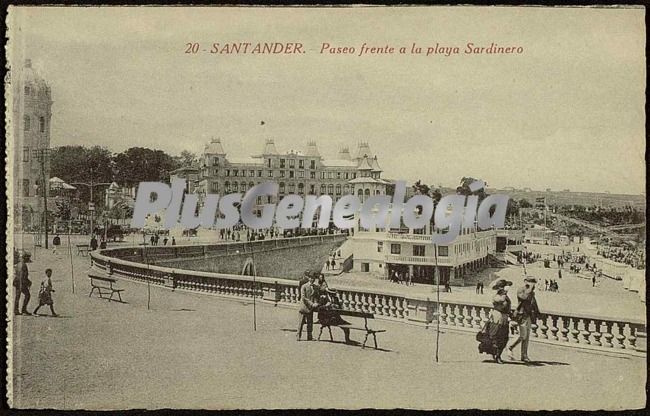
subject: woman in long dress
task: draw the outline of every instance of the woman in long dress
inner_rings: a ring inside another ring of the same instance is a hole
[[[342,307],[340,300],[335,291],[328,288],[320,291],[319,301],[318,320],[322,327],[339,326],[344,333],[346,343],[350,343],[350,329],[342,325],[350,325],[350,323],[343,319],[337,309],[341,309]]]
[[[493,309],[489,312],[488,321],[485,326],[477,336],[479,342],[479,352],[491,354],[496,363],[502,363],[501,354],[507,345],[509,333],[509,317],[511,313],[511,302],[507,294],[508,289],[512,284],[512,282],[501,279],[492,288],[497,291],[493,299]]]

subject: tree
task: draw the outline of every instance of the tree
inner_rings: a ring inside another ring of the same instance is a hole
[[[485,187],[487,187],[487,183],[484,183],[484,187],[476,191],[471,191],[470,186],[473,182],[480,181],[480,179],[476,179],[472,177],[463,177],[460,182],[460,185],[455,189],[458,194],[467,196],[474,195],[478,196],[478,201],[480,205],[481,201],[487,197],[487,195],[485,191]]]
[[[415,193],[418,194],[425,195],[429,196],[430,192],[430,187],[422,182],[423,181],[419,180],[413,184],[412,187]]]
[[[180,154],[180,155],[174,158],[177,163],[178,167],[184,167],[191,166],[195,165],[198,161],[198,158],[196,154],[192,152],[185,150],[183,150]]]
[[[177,164],[173,157],[161,150],[155,150],[139,147],[132,147],[123,152],[116,155],[114,159],[115,167],[115,179],[120,185],[131,186],[136,186],[139,182],[150,181],[167,181],[169,178],[169,172],[176,168]]]
[[[63,146],[52,149],[50,156],[50,177],[58,177],[69,184],[73,184],[78,190],[78,195],[81,201],[89,201],[90,197],[90,190],[88,186],[81,185],[74,185],[76,183],[109,183],[113,181],[113,165],[112,154],[108,149],[98,146],[87,148],[83,146]],[[96,204],[100,204],[103,199],[103,193],[101,187],[96,187],[93,191],[93,199]]]

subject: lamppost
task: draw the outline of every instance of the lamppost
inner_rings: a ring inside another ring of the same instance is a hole
[[[91,166],[90,171],[90,183],[78,182],[71,183],[74,185],[84,185],[89,187],[90,191],[90,203],[93,203],[93,190],[95,186],[106,185],[110,185],[112,184],[107,182],[95,183],[93,180],[93,169]],[[90,222],[90,235],[92,236],[94,232],[93,224],[94,214],[94,205],[91,211]]]
[[[44,209],[44,213],[43,217],[44,221],[45,239],[45,249],[48,249],[48,218],[47,198],[48,184],[46,180],[45,169],[45,163],[49,157],[50,152],[50,148],[38,148],[33,150],[33,155],[38,161],[40,165],[41,171],[41,177],[42,185],[41,190],[43,197]]]

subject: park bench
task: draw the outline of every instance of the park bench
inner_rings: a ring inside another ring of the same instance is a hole
[[[117,281],[117,279],[113,278],[106,274],[100,272],[94,271],[90,271],[88,275],[91,285],[91,290],[89,296],[90,298],[96,289],[100,298],[109,300],[109,302],[113,300],[113,295],[117,294],[120,302],[123,302],[121,297],[121,293],[125,290],[112,287]],[[108,298],[103,296],[110,292],[110,296]]]
[[[78,244],[76,245],[77,249],[77,255],[80,255],[85,256],[90,251],[90,247],[89,244]]]
[[[369,336],[372,334],[375,348],[378,349],[376,335],[378,333],[386,332],[386,330],[380,330],[368,328],[368,319],[374,319],[374,315],[372,313],[357,311],[353,311],[338,309],[333,309],[332,312],[339,313],[342,317],[344,316],[360,318],[364,319],[364,326],[356,326],[351,324],[337,325],[324,325],[318,321],[317,323],[321,324],[318,340],[320,340],[324,327],[328,329],[331,342],[333,338],[331,330],[331,326],[335,326],[343,328],[365,332],[365,337],[361,348],[365,348]]]

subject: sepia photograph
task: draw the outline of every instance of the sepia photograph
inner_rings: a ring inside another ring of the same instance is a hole
[[[644,6],[589,7],[427,6],[374,7],[40,6],[10,5],[7,10],[5,98],[7,216],[6,245],[7,402],[11,409],[101,410],[207,409],[630,410],[645,408],[647,373],[646,285],[646,42]]]

